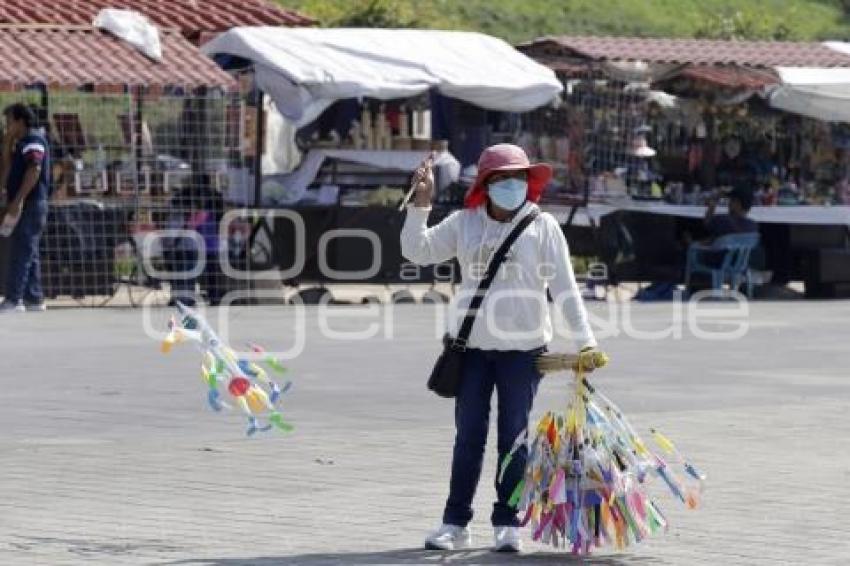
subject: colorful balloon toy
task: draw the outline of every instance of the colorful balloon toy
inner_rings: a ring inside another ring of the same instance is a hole
[[[217,412],[233,408],[223,397],[223,389],[234,404],[248,416],[247,436],[277,428],[287,432],[293,429],[292,425],[285,421],[279,408],[281,397],[291,386],[289,380],[282,386],[270,378],[266,370],[248,359],[241,358],[230,348],[222,342],[203,317],[179,302],[177,306],[182,317],[178,322],[173,316],[169,323],[169,332],[162,344],[162,353],[168,353],[176,343],[194,342],[204,354],[201,369],[202,380],[208,386],[207,401],[211,409]],[[281,362],[256,345],[248,345],[270,370],[278,374],[283,374],[287,371]]]
[[[646,489],[649,478],[656,476],[664,482],[676,498],[692,509],[699,506],[705,475],[683,456],[668,438],[654,429],[650,431],[655,443],[672,462],[668,462],[644,443],[619,408],[586,380],[583,375],[585,368],[576,356],[544,355],[537,366],[543,372],[573,369],[575,373],[575,388],[565,414],[545,413],[531,433],[527,430],[520,434],[501,466],[501,478],[518,449],[528,450],[524,477],[515,488],[509,503],[521,511],[522,524],[531,528],[533,539],[560,548],[569,548],[575,554],[586,554],[596,547],[611,546],[622,549],[668,527],[668,523],[658,504],[648,496]]]

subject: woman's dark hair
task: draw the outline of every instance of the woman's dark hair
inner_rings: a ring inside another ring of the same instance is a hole
[[[8,116],[15,120],[21,120],[29,128],[33,127],[36,121],[36,117],[32,110],[26,105],[22,103],[16,103],[6,107],[3,112],[4,116]]]

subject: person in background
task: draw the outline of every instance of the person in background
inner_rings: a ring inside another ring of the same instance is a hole
[[[167,224],[167,229],[197,232],[196,238],[188,235],[171,238],[165,250],[165,257],[174,276],[170,283],[171,297],[170,304],[179,301],[188,306],[194,306],[197,300],[195,292],[196,284],[206,291],[208,301],[212,307],[218,305],[226,291],[226,283],[221,268],[219,252],[227,253],[227,249],[221,250],[219,238],[219,227],[224,211],[224,204],[222,196],[213,186],[209,175],[204,173],[196,173],[187,187],[183,188],[174,195]],[[203,240],[204,256],[200,255],[200,240]],[[199,272],[197,277],[188,277],[195,270]]]
[[[758,232],[758,225],[747,216],[753,204],[753,196],[751,192],[745,189],[737,188],[728,193],[728,214],[719,215],[715,214],[717,202],[715,198],[709,202],[704,220],[704,225],[710,236],[711,241],[729,234]]]
[[[740,234],[755,233],[759,231],[757,223],[750,219],[748,215],[753,203],[753,193],[747,189],[737,188],[727,193],[728,203],[728,214],[716,214],[716,198],[709,201],[703,223],[707,236],[698,242],[693,242],[690,233],[686,232],[683,237],[688,245],[700,248],[699,253],[700,262],[706,265],[714,267],[720,267],[727,252],[722,249],[711,249],[710,247],[717,239],[730,234]],[[750,260],[750,265],[763,265],[764,261],[763,253],[758,247]]]
[[[35,128],[37,119],[31,109],[23,104],[17,103],[5,108],[6,136],[4,142],[3,171],[8,203],[4,220],[10,222],[17,219],[10,237],[10,254],[3,302],[0,305],[0,313],[31,311],[44,311],[46,307],[41,287],[40,276],[39,243],[47,220],[50,178],[50,154],[49,145],[43,134]]]
[[[498,401],[498,455],[501,463],[520,432],[526,428],[541,375],[535,367],[535,360],[554,336],[546,298],[547,287],[575,333],[578,349],[590,356],[596,344],[573,272],[568,246],[560,225],[552,215],[542,211],[514,243],[484,299],[469,338],[455,408],[456,431],[448,496],[440,527],[425,540],[427,549],[454,550],[471,546],[472,502],[481,473],[490,418],[491,399],[495,389]],[[485,149],[478,163],[477,175],[464,200],[464,207],[433,227],[426,227],[434,191],[434,177],[428,160],[418,169],[414,178],[415,196],[401,232],[402,256],[419,265],[435,264],[457,257],[462,269],[461,291],[456,298],[457,313],[464,313],[493,254],[512,230],[526,215],[540,212],[537,203],[552,174],[550,165],[530,163],[522,148],[503,143]],[[527,451],[520,448],[496,484],[497,499],[490,518],[494,529],[494,551],[518,552],[521,548],[517,510],[509,504],[510,495],[524,474]],[[456,339],[460,321],[455,320],[450,334]]]
[[[834,200],[835,204],[844,205],[850,205],[850,151],[846,148],[841,148],[835,150],[836,160],[834,175],[836,180]]]

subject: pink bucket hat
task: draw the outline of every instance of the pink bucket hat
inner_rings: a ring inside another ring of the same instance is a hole
[[[486,182],[489,176],[498,171],[513,171],[524,170],[528,172],[528,200],[538,202],[545,187],[552,178],[552,168],[548,164],[540,163],[531,164],[524,150],[516,145],[508,144],[498,144],[486,148],[481,154],[478,164],[478,173],[475,181],[465,195],[464,206],[468,208],[472,208],[482,205],[486,200]]]

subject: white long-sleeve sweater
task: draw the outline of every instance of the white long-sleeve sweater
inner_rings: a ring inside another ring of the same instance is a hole
[[[484,298],[468,343],[468,347],[492,350],[532,350],[552,341],[553,328],[546,296],[547,285],[557,308],[562,309],[578,348],[596,345],[571,264],[567,243],[560,226],[552,215],[543,212],[527,227],[515,242]],[[449,318],[449,333],[455,337],[463,317],[493,254],[520,219],[536,208],[535,204],[528,202],[508,223],[491,219],[484,206],[456,211],[435,226],[428,228],[427,221],[431,208],[409,206],[401,235],[402,255],[415,264],[425,265],[443,262],[456,257],[462,270],[460,290],[453,300]]]

